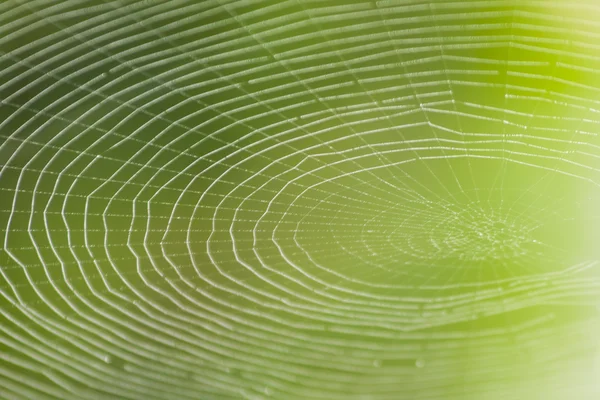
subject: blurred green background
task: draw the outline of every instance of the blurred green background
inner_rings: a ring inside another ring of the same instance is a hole
[[[600,7],[593,1],[250,1],[5,1],[0,8],[0,399],[597,399],[600,394],[600,278],[599,221]]]

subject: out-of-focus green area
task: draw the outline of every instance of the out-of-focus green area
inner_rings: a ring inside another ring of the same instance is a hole
[[[0,5],[0,399],[552,399],[597,399],[600,394],[599,322],[600,120],[599,84],[600,8],[592,1],[168,1],[7,1]]]

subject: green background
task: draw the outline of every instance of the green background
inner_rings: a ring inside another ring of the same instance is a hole
[[[0,8],[0,399],[597,399],[600,394],[599,262],[600,168],[600,7],[593,1],[26,1],[6,0]]]

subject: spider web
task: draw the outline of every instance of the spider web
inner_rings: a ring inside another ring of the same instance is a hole
[[[597,248],[600,191],[599,8],[591,1],[220,1],[8,1],[0,3],[0,222],[3,246],[0,255],[0,399],[505,399],[595,399],[598,395],[598,320],[600,255]]]

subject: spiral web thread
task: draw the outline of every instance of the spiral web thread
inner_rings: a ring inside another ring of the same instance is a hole
[[[600,8],[591,1],[200,1],[7,1],[0,3],[0,221],[2,240],[0,259],[0,397],[8,399],[348,399],[412,399],[597,398],[600,372],[597,365],[599,284],[596,224],[599,216]]]

